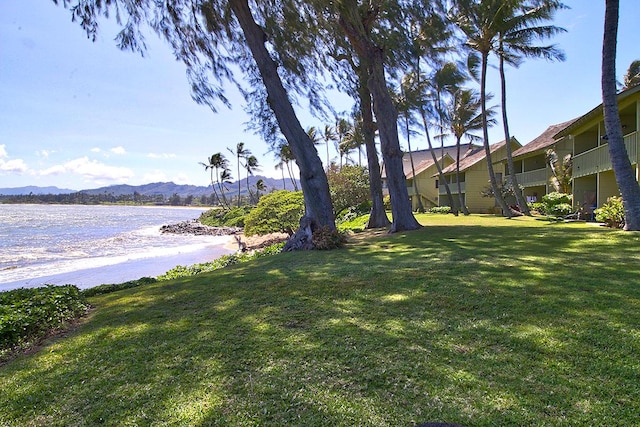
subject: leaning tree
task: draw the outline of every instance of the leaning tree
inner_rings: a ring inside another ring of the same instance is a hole
[[[326,174],[316,149],[301,125],[289,97],[297,90],[306,96],[317,87],[306,73],[314,68],[312,61],[296,55],[304,50],[304,40],[295,40],[296,25],[304,25],[303,10],[299,10],[286,1],[264,3],[251,7],[248,0],[175,0],[170,2],[113,0],[53,0],[56,4],[61,3],[71,10],[73,20],[79,23],[89,37],[95,40],[101,19],[113,16],[122,27],[116,38],[119,48],[143,53],[146,49],[144,33],[149,28],[169,43],[175,56],[185,64],[194,100],[215,110],[218,102],[228,105],[223,85],[226,80],[235,83],[247,98],[257,93],[262,94],[282,134],[288,142],[300,171],[300,179],[305,199],[306,214],[314,224],[335,229],[335,223]],[[253,82],[260,81],[260,88],[248,89],[233,75],[233,69],[239,69]],[[282,29],[284,21],[289,35],[285,37]]]
[[[608,142],[608,149],[617,184],[622,196],[625,215],[625,230],[640,231],[640,187],[633,171],[624,142],[618,108],[616,89],[616,70],[615,66],[617,43],[617,35],[619,15],[619,0],[606,0],[602,57],[602,90],[604,119]]]

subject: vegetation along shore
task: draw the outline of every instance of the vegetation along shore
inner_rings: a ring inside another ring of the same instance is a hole
[[[0,367],[0,425],[201,425],[410,426],[428,421],[453,423],[467,426],[540,425],[571,426],[640,424],[639,366],[640,292],[636,283],[640,273],[639,236],[581,222],[549,222],[540,217],[519,217],[508,221],[488,215],[464,216],[417,214],[423,229],[393,234],[374,230],[353,234],[344,248],[332,251],[280,253],[197,275],[147,283],[133,288],[85,297],[92,310],[68,331],[45,341],[37,351],[17,357]]]

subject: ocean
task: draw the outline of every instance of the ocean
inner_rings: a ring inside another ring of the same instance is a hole
[[[196,218],[206,209],[177,207],[113,206],[95,205],[52,205],[0,204],[0,291],[21,287],[35,287],[47,284],[72,284],[84,289],[106,283],[119,283],[144,277],[155,277],[178,265],[188,265],[209,261],[234,250],[223,247],[233,239],[228,236],[203,236],[160,234],[160,226]]]

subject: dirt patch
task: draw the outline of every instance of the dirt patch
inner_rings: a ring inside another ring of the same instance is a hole
[[[285,233],[275,233],[259,236],[246,236],[242,233],[234,235],[234,239],[229,242],[225,247],[227,248],[236,250],[240,249],[237,239],[246,245],[246,250],[253,250],[260,249],[278,243],[284,242],[289,239],[289,235]]]

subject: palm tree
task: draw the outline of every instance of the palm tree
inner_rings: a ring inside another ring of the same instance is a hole
[[[205,171],[210,170],[210,179],[213,191],[213,193],[218,205],[222,204],[220,198],[218,195],[215,186],[214,175],[217,180],[217,168],[215,160],[215,154],[207,158],[207,163],[199,162],[205,169]],[[219,154],[221,153],[216,153]]]
[[[254,197],[251,190],[249,183],[249,176],[254,174],[254,172],[259,171],[260,167],[257,159],[254,155],[250,155],[245,159],[245,163],[243,166],[246,171],[246,184],[250,202],[253,202]]]
[[[242,164],[240,159],[246,158],[251,155],[251,150],[244,148],[244,143],[242,142],[237,143],[235,151],[229,147],[228,149],[236,158],[238,178],[237,187],[238,185],[237,202],[237,206],[240,207],[240,201],[241,185],[240,172]]]
[[[419,190],[417,180],[416,173],[411,145],[411,135],[414,131],[410,128],[414,121],[412,111],[416,106],[418,102],[414,97],[418,95],[412,86],[413,84],[412,74],[408,74],[402,77],[400,84],[400,90],[396,100],[397,104],[396,107],[403,120],[403,126],[408,148],[408,152],[412,171],[412,184],[417,202],[417,208],[418,212],[425,212],[425,210]]]
[[[330,165],[329,146],[329,141],[337,141],[337,136],[336,131],[334,127],[330,125],[325,125],[324,130],[322,137],[325,143],[326,147],[326,166],[327,171]]]
[[[262,191],[266,191],[267,189],[266,184],[265,184],[263,179],[258,179],[258,180],[256,183],[256,203],[259,202],[260,196],[261,196],[260,192]]]
[[[337,122],[335,127],[336,131],[336,137],[335,139],[336,149],[339,155],[339,165],[342,169],[342,164],[344,153],[343,149],[341,147],[342,142],[346,136],[346,135],[351,127],[351,123],[347,119],[341,118]]]
[[[448,124],[449,130],[456,140],[456,176],[459,201],[460,206],[464,215],[470,215],[462,195],[460,179],[460,170],[461,140],[466,136],[470,143],[482,139],[470,132],[482,130],[482,116],[480,112],[481,106],[480,96],[477,91],[470,89],[460,89],[454,93],[452,101],[449,105],[448,112],[445,116]],[[495,112],[492,108],[487,110],[489,124],[494,124],[496,120],[492,118]]]
[[[289,145],[286,141],[282,141],[279,147],[278,152],[278,157],[285,166],[286,164],[287,171],[295,191],[298,191],[298,187],[295,179],[294,178],[292,169],[290,163],[295,160],[293,154]]]
[[[639,60],[635,60],[630,64],[628,69],[623,79],[623,91],[639,84],[640,84],[640,58]]]
[[[230,204],[226,197],[226,193],[229,191],[225,184],[231,184],[232,177],[230,169],[226,165],[226,158],[225,161],[225,165],[220,172],[218,176],[218,180],[219,190],[222,196],[225,205],[229,210]]]
[[[624,230],[640,231],[640,186],[637,181],[624,144],[616,94],[616,74],[615,67],[617,43],[617,34],[619,14],[619,0],[606,0],[602,57],[602,88],[604,119],[608,140],[608,149],[617,184],[622,196],[625,215],[625,223]]]
[[[561,162],[555,150],[551,149],[548,149],[545,154],[545,158],[548,165],[549,165],[553,175],[550,180],[556,192],[569,194],[571,191],[572,167],[572,155],[568,154],[563,157]]]
[[[501,15],[504,19],[496,24],[500,27],[498,34],[498,44],[495,50],[499,58],[499,65],[502,100],[502,113],[505,141],[510,141],[506,102],[506,81],[504,67],[506,63],[517,68],[521,63],[523,57],[542,57],[548,60],[565,60],[564,53],[552,45],[546,46],[534,46],[532,42],[549,38],[567,30],[551,25],[538,25],[544,22],[551,20],[557,10],[567,7],[556,0],[538,0],[532,5],[523,0],[513,0],[504,8],[510,11]],[[518,184],[514,167],[511,145],[507,143],[506,150],[510,181],[518,204],[525,214],[530,215],[529,209]]]
[[[504,215],[508,218],[512,217],[511,210],[504,200],[494,172],[488,133],[488,124],[486,80],[489,54],[495,50],[495,44],[498,37],[499,29],[496,23],[504,21],[509,8],[505,6],[509,3],[502,0],[483,0],[479,2],[475,0],[456,0],[453,8],[452,20],[462,32],[466,38],[465,45],[480,56],[480,85],[481,111],[483,130],[483,142],[492,192]],[[505,144],[509,145],[510,141],[505,139]],[[472,52],[471,57],[476,56]]]

